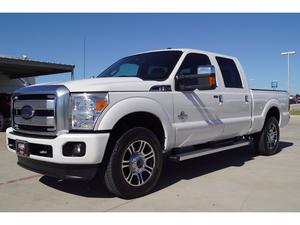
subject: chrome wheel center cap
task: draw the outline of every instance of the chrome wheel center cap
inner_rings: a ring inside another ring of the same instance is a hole
[[[268,132],[268,137],[270,141],[273,141],[275,138],[275,134],[272,130]]]
[[[129,166],[132,172],[137,173],[141,172],[142,171],[143,171],[145,165],[145,161],[143,156],[141,155],[143,154],[136,153],[132,155],[129,161]]]

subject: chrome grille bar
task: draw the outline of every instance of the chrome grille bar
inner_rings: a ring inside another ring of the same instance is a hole
[[[36,110],[55,110],[55,100],[15,100],[14,103],[14,108],[17,109],[21,109],[25,106],[29,106],[28,105],[32,107]]]
[[[16,124],[21,125],[38,126],[44,126],[51,127],[55,127],[55,117],[50,117],[34,116],[33,118],[29,119],[28,120],[23,118],[20,116],[15,116],[14,121]]]

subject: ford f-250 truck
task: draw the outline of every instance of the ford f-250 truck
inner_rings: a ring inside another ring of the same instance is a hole
[[[286,126],[290,118],[288,93],[284,91],[250,90],[243,69],[237,58],[208,52],[189,49],[166,49],[132,55],[119,60],[94,79],[80,80],[57,84],[35,85],[17,90],[12,97],[12,127],[6,130],[8,151],[16,153],[19,165],[27,169],[49,176],[65,179],[90,179],[102,177],[108,190],[117,196],[125,198],[135,198],[149,193],[157,183],[161,174],[164,155],[176,162],[234,148],[245,146],[253,142],[257,153],[264,155],[273,155],[279,151],[279,127]]]

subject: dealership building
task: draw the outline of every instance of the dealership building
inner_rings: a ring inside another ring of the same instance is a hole
[[[17,57],[1,56],[0,54],[0,131],[5,129],[10,119],[10,95],[17,89],[26,86],[30,85],[35,84],[37,76],[41,76],[53,74],[57,74],[70,73],[70,79],[73,80],[74,78],[74,65],[63,64],[33,60],[31,60],[24,56],[15,58]]]

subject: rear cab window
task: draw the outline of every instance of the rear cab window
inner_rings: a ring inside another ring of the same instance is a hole
[[[228,58],[220,57],[216,57],[216,59],[220,68],[224,82],[225,88],[243,88],[243,87],[240,74],[234,60]]]

